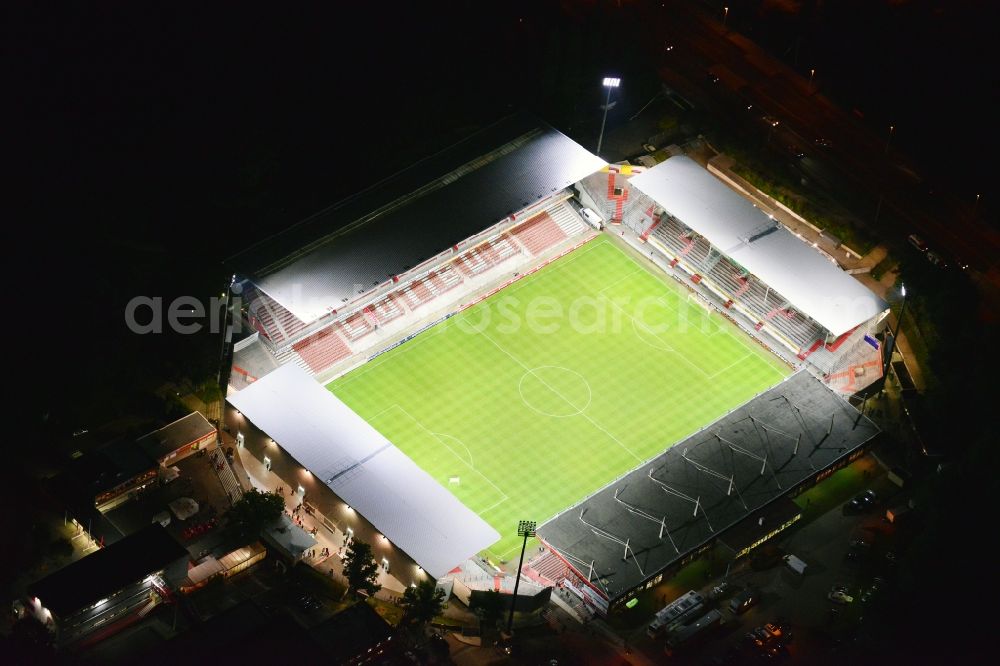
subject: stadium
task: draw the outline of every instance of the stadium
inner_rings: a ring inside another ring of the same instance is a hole
[[[428,575],[474,589],[478,583],[508,591],[499,567],[519,555],[518,520],[536,520],[539,553],[524,569],[536,589],[564,583],[595,613],[610,613],[716,543],[736,540],[737,557],[795,521],[781,503],[862,454],[879,430],[845,398],[881,377],[876,338],[889,307],[818,249],[804,242],[758,205],[680,152],[651,168],[607,164],[564,135],[527,115],[514,115],[232,257],[231,309],[235,333],[226,340],[231,362],[225,422],[243,448],[305,497],[333,532],[366,537],[390,575],[405,587]]]

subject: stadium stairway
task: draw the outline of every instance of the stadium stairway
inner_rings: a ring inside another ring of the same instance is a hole
[[[293,363],[311,374],[313,371],[305,359],[296,352],[294,348],[288,348],[275,355],[275,358],[279,365],[284,365],[288,363]]]
[[[222,450],[218,448],[213,451],[211,458],[212,465],[218,477],[230,500],[230,504],[234,504],[243,496],[243,490],[235,476],[231,466]]]
[[[567,237],[571,237],[583,233],[587,228],[585,224],[573,208],[567,201],[562,201],[557,205],[551,207],[545,211],[548,215],[558,226]]]

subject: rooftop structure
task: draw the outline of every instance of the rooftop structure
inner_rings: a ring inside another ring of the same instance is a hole
[[[297,366],[285,365],[227,399],[242,415],[272,438],[289,455],[362,516],[432,576],[441,577],[464,560],[495,542],[500,535],[359,416]]]
[[[838,336],[875,317],[887,309],[888,304],[821,254],[688,157],[677,155],[630,179],[630,185],[648,196],[669,214],[706,239],[715,248],[767,284],[796,308],[823,326],[834,336]]]
[[[57,616],[67,616],[80,609],[110,596],[119,590],[165,568],[189,554],[158,522],[147,527],[83,558],[51,574],[45,578],[29,586],[29,594],[39,599],[42,605]]]
[[[503,120],[469,138],[305,220],[284,233],[268,239],[231,258],[228,263],[239,276],[248,278],[262,291],[306,325],[338,309],[492,225],[556,193],[603,167],[604,162],[553,128],[522,114]]]
[[[824,477],[832,469],[860,455],[863,445],[879,433],[878,427],[809,373],[801,371],[666,451],[538,528],[540,538],[568,560],[598,594],[613,603],[670,567],[677,565],[751,514],[796,490]]]

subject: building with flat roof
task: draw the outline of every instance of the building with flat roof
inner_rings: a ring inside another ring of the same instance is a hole
[[[138,439],[136,443],[147,455],[161,465],[166,465],[181,459],[209,445],[214,441],[217,432],[215,426],[199,412],[192,413]]]
[[[29,607],[38,618],[56,631],[60,642],[69,642],[80,638],[98,628],[124,620],[138,613],[145,613],[169,595],[171,588],[186,576],[188,553],[160,524],[154,523],[143,529],[78,560],[28,586]]]

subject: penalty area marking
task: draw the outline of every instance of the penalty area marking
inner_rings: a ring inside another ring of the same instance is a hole
[[[400,405],[394,404],[396,408],[412,421],[421,429],[430,435],[453,454],[458,460],[481,478],[498,492],[505,501],[509,496],[503,491],[483,473],[475,468],[471,462],[464,459],[436,433],[425,427],[417,418],[413,416]],[[469,453],[469,448],[463,444],[459,439],[449,435],[443,435],[461,444]],[[471,461],[471,452],[469,455]]]

